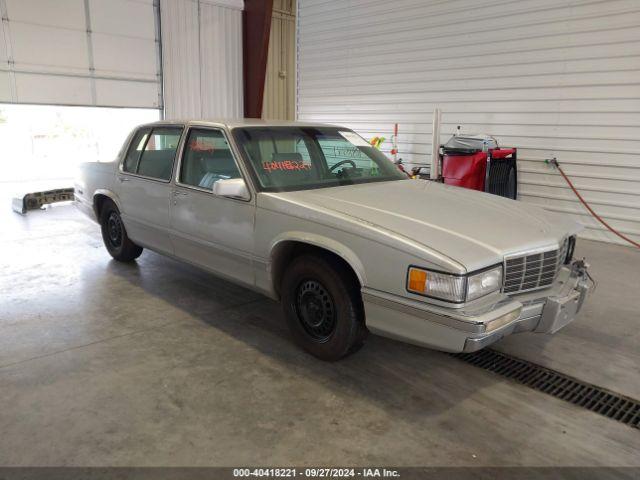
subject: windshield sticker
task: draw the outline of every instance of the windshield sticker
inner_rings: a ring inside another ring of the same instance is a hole
[[[286,160],[282,161],[278,161],[264,162],[262,164],[263,169],[269,172],[276,170],[277,171],[304,171],[311,170],[311,164],[306,164],[301,161],[295,160]]]
[[[371,145],[365,140],[354,132],[344,131],[339,131],[340,135],[352,144],[359,147],[370,147]]]

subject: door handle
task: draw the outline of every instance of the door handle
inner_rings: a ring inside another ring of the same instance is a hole
[[[129,181],[130,179],[128,177],[122,176],[118,176],[119,181],[122,182]]]

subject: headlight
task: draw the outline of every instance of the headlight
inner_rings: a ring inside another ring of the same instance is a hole
[[[469,275],[467,283],[467,295],[466,300],[470,301],[501,289],[502,283],[502,266],[497,266],[479,273]]]
[[[466,301],[470,301],[501,289],[502,283],[502,265],[466,276],[462,275],[456,275],[432,271],[415,267],[409,267],[407,279],[407,290],[412,293],[456,303],[462,303]]]
[[[409,268],[407,289],[411,292],[421,295],[458,303],[464,302],[466,283],[466,277],[431,271],[413,267]]]

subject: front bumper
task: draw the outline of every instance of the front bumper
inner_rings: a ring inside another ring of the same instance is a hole
[[[576,261],[570,266],[562,267],[554,284],[548,289],[511,296],[500,294],[490,299],[462,309],[444,308],[365,288],[362,290],[368,329],[374,333],[431,348],[452,352],[472,352],[483,348],[510,334],[522,332],[554,333],[572,321],[581,309],[590,290],[590,285],[584,262]]]

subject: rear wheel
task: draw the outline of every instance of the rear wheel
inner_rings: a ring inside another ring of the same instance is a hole
[[[355,351],[361,346],[367,333],[364,320],[364,313],[358,284],[352,279],[353,275],[340,263],[318,255],[304,255],[295,259],[285,273],[281,287],[282,305],[288,326],[296,342],[305,350],[318,358],[329,361],[338,360]]]
[[[103,241],[110,255],[116,260],[123,262],[131,262],[141,255],[143,248],[132,242],[129,238],[121,218],[120,213],[115,204],[108,200],[103,206],[100,217],[100,221],[102,233]]]

